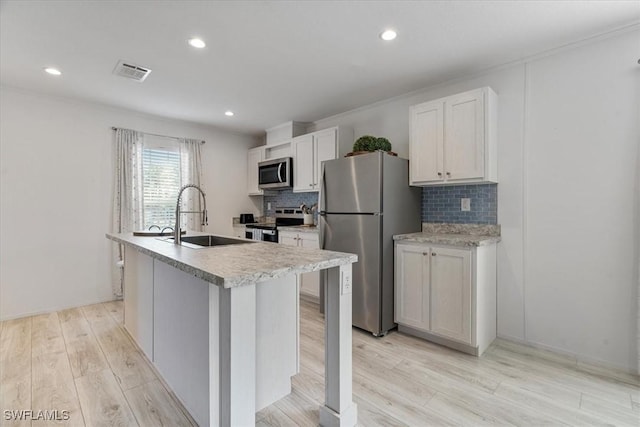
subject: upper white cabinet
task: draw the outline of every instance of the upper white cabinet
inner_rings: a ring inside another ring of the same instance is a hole
[[[247,162],[247,191],[249,195],[263,195],[264,191],[259,188],[258,169],[258,163],[265,160],[287,157],[293,157],[293,192],[316,192],[320,190],[320,179],[323,161],[334,159],[349,152],[353,144],[353,131],[346,128],[334,127],[298,136],[288,141],[272,142],[266,145],[248,150]]]
[[[410,185],[431,185],[497,182],[497,145],[496,136],[497,114],[497,96],[491,88],[486,87],[470,91],[428,102],[410,107]]]
[[[303,192],[320,191],[321,166],[323,161],[335,159],[349,151],[353,143],[353,132],[344,128],[333,127],[294,138],[292,144],[292,153],[294,161],[294,177],[293,192]]]
[[[283,158],[288,157],[292,157],[291,146],[291,141],[286,142],[275,145],[270,145],[264,146],[264,160],[269,160]]]
[[[248,150],[247,161],[247,191],[249,195],[262,195],[264,191],[259,188],[258,163],[264,159],[264,154],[265,150],[264,147],[258,147]]]
[[[298,192],[315,191],[315,180],[316,176],[315,171],[315,153],[314,134],[309,134],[294,138],[292,145],[292,150],[294,162],[293,165],[293,173],[294,177],[293,184],[293,191]]]
[[[480,356],[496,337],[496,244],[470,248],[460,248],[408,242],[395,244],[395,319],[400,331],[415,335]]]

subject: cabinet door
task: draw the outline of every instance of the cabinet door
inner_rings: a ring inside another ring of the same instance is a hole
[[[293,165],[294,174],[293,187],[293,191],[298,192],[306,192],[314,190],[314,150],[313,135],[309,134],[295,138],[292,143],[294,164]]]
[[[259,147],[252,149],[248,150],[247,165],[247,191],[249,195],[262,195],[263,191],[258,186],[259,182],[258,177],[258,163],[263,160],[264,147]]]
[[[445,142],[444,146],[445,178],[449,181],[484,178],[485,153],[484,134],[484,98],[482,90],[475,90],[447,98],[445,105]]]
[[[312,233],[301,233],[297,236],[299,237],[300,246],[302,247],[306,247],[310,248],[319,249],[319,239],[318,234]]]
[[[333,128],[314,133],[315,151],[316,157],[314,166],[313,183],[313,190],[320,191],[320,179],[322,162],[335,159],[337,158],[337,129]]]
[[[443,124],[443,103],[439,101],[417,105],[411,107],[410,118],[410,184],[442,181],[444,177],[443,154],[444,135]]]
[[[307,273],[300,274],[300,291],[308,295],[318,298],[319,294],[320,272],[318,271]],[[319,239],[317,234],[313,233],[300,233],[298,241],[301,247],[313,248],[314,249],[319,249]]]
[[[450,338],[471,344],[471,324],[472,320],[471,313],[471,250],[431,247],[430,276],[430,317],[431,332]]]
[[[297,233],[290,233],[280,232],[279,235],[279,243],[282,244],[293,246],[298,246],[298,240]]]
[[[428,332],[430,325],[429,311],[430,307],[429,300],[429,248],[424,246],[396,244],[396,261],[395,306],[395,322],[423,330]]]

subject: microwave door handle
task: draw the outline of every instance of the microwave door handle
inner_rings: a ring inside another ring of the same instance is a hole
[[[281,175],[281,171],[283,164],[284,163],[279,163],[277,172],[279,181],[281,184],[283,181],[283,179]]]

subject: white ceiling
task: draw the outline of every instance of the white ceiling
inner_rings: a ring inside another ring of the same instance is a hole
[[[2,1],[0,5],[0,75],[2,84],[51,94],[82,99],[168,117],[187,120],[253,134],[289,120],[312,121],[470,73],[507,63],[595,35],[640,22],[640,0],[626,1],[215,1]],[[154,70],[143,84],[111,74],[120,58]],[[388,26],[397,29],[398,39],[388,44],[377,37]],[[188,38],[199,35],[208,45],[199,51],[185,44]],[[64,74],[57,79],[42,72],[45,66],[57,66]],[[237,114],[231,118],[223,115],[228,108]]]

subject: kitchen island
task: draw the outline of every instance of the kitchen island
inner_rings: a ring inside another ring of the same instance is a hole
[[[357,255],[259,242],[227,245],[196,249],[171,243],[161,239],[123,234],[107,234],[108,238],[125,245],[125,327],[185,406],[200,425],[247,426],[255,424],[255,413],[291,392],[290,377],[298,371],[298,292],[295,274],[326,269],[325,336],[325,404],[319,408],[321,425],[354,426],[357,420],[357,409],[352,400],[351,317],[351,264],[357,261]]]

